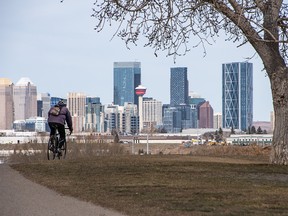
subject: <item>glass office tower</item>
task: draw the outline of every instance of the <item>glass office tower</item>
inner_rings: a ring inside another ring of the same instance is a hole
[[[229,128],[240,129],[243,131],[247,130],[248,127],[252,126],[253,120],[253,64],[246,62],[236,62],[232,63],[222,64],[222,112],[223,128]]]
[[[103,107],[100,101],[100,98],[98,97],[94,97],[88,96],[86,97],[85,114],[85,131],[94,132],[100,132],[100,122],[101,114]]]
[[[170,77],[170,105],[173,106],[179,105],[182,104],[188,104],[188,95],[189,89],[188,85],[187,72],[187,67],[176,67],[170,69],[171,74]]]
[[[114,96],[113,101],[115,105],[118,105],[123,106],[125,102],[129,102],[138,105],[138,97],[135,93],[135,88],[139,85],[141,84],[141,63],[139,62],[114,62]]]

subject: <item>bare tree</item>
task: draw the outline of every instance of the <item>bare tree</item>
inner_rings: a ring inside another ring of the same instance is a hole
[[[101,31],[105,26],[115,24],[119,27],[113,36],[118,36],[122,38],[128,47],[131,43],[135,45],[140,37],[145,36],[145,46],[149,46],[153,48],[156,56],[158,51],[167,50],[168,55],[173,55],[174,57],[185,54],[189,49],[200,45],[206,53],[205,45],[214,42],[220,34],[221,31],[225,33],[226,39],[235,42],[239,46],[250,43],[262,60],[265,69],[270,81],[272,93],[275,116],[275,128],[273,137],[273,152],[271,156],[271,163],[288,165],[288,69],[287,65],[288,5],[281,0],[187,0],[185,1],[173,0],[96,0],[94,10],[92,16],[96,18],[96,30]]]

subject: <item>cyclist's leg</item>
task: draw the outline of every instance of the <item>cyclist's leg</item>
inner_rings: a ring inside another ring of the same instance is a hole
[[[50,138],[56,134],[56,126],[55,128],[56,124],[56,123],[51,122],[53,123],[48,123],[48,124],[50,128]]]
[[[55,138],[56,130],[55,123],[48,123],[50,128],[50,137],[48,143],[48,147],[47,152],[48,160],[53,160],[55,157],[55,144],[57,144],[56,139],[55,141],[56,136]]]
[[[59,148],[61,149],[65,142],[66,138],[65,130],[65,126],[63,125],[59,125],[58,128],[59,136],[60,134],[59,144],[58,148]]]

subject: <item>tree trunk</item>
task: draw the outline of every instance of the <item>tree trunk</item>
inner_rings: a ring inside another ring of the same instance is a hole
[[[273,136],[272,150],[271,159],[271,163],[275,164],[284,165],[288,165],[288,67],[278,67],[278,69],[274,75],[270,76],[270,79],[273,99],[274,113],[275,122]]]

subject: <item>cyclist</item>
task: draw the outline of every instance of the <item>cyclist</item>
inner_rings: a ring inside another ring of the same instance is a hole
[[[72,120],[70,112],[63,100],[61,100],[53,107],[51,107],[48,113],[48,122],[50,129],[50,137],[56,134],[56,129],[57,127],[60,136],[58,149],[58,153],[61,153],[61,149],[66,139],[65,128],[65,122],[66,122],[70,132],[70,135],[73,131]],[[54,111],[57,110],[56,112]]]

